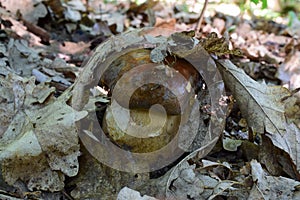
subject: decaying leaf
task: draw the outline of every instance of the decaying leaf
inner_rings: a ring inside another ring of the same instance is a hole
[[[208,38],[201,39],[199,42],[202,47],[209,53],[212,53],[218,56],[225,55],[227,54],[241,56],[242,54],[240,50],[238,49],[232,49],[234,50],[229,49],[229,40],[224,37],[219,38],[217,34],[218,33],[212,32],[206,37]]]
[[[300,133],[298,128],[293,124],[288,122],[285,115],[286,110],[291,106],[289,102],[294,102],[294,98],[284,98],[288,96],[291,96],[289,90],[280,86],[268,86],[265,84],[256,82],[245,74],[242,70],[238,68],[228,60],[218,60],[217,63],[226,85],[232,92],[236,100],[243,115],[247,120],[248,125],[256,132],[261,133],[266,133],[267,135],[272,141],[274,145],[288,153],[291,157],[298,170],[299,170],[299,143]]]
[[[300,87],[300,67],[299,69],[300,62],[300,52],[298,51],[293,52],[295,53],[291,53],[291,55],[287,56],[283,63],[279,66],[277,74],[277,76],[284,84],[288,84],[290,89],[295,89]],[[299,97],[300,95],[300,94],[298,95]]]
[[[268,175],[263,169],[260,163],[259,164],[256,160],[252,160],[250,163],[251,167],[251,171],[253,178],[254,184],[249,195],[250,199],[296,199],[297,194],[299,198],[299,196],[297,187],[299,187],[300,183],[300,182],[290,179],[283,177],[276,177]]]
[[[277,86],[271,87],[265,84],[261,84],[255,81],[246,75],[243,70],[238,68],[228,60],[218,60],[220,72],[221,72],[227,86],[233,93],[237,101],[240,106],[241,111],[247,120],[248,125],[253,128],[257,132],[264,133],[265,128],[268,133],[274,133],[283,134],[285,130],[284,124],[281,123],[285,121],[284,110],[284,104],[280,101],[283,97],[288,95],[289,91],[282,87]]]
[[[167,188],[167,198],[172,198],[176,197],[182,199],[187,199],[188,196],[191,196],[193,198],[200,198],[205,186],[202,180],[198,179],[200,178],[196,176],[194,169],[195,171],[195,165],[191,166],[186,162],[182,162],[181,165],[177,166],[176,170],[174,170],[169,178],[169,183],[166,188]]]
[[[237,149],[242,143],[242,141],[240,140],[236,140],[228,138],[224,138],[222,141],[223,145],[223,148],[228,151],[237,151]]]
[[[241,185],[245,184],[241,181],[243,179],[236,177],[228,177],[232,174],[230,165],[227,163],[220,163],[214,162],[207,160],[202,159],[201,163],[203,167],[196,168],[196,165],[190,165],[185,158],[182,163],[181,161],[171,173],[166,188],[166,195],[168,199],[188,199],[191,197],[195,199],[213,199],[219,196],[235,197],[239,199],[244,199],[248,197],[248,191]],[[228,174],[229,176],[225,178],[224,174]],[[235,179],[239,179],[239,181],[235,181]]]
[[[126,200],[130,199],[141,200],[157,200],[156,198],[148,196],[148,195],[141,196],[140,193],[140,192],[133,190],[127,187],[125,187],[121,190],[120,191],[118,195],[117,200]]]
[[[286,126],[286,133],[284,137],[284,139],[289,147],[289,152],[288,152],[292,160],[296,166],[297,167],[297,171],[300,172],[300,132],[299,128],[294,124],[292,123],[290,124],[285,124]],[[278,140],[282,140],[282,138],[278,138]]]
[[[290,157],[292,155],[290,155],[283,150],[275,146],[272,142],[267,136],[263,135],[261,135],[262,146],[258,146],[259,150],[257,153],[258,158],[253,157],[253,158],[258,159],[259,162],[264,165],[267,170],[271,175],[275,176],[279,176],[283,174],[283,173],[296,180],[300,180],[300,176],[298,171],[297,170],[295,165]]]
[[[125,16],[120,13],[115,13],[117,12],[113,13],[103,14],[101,18],[103,21],[107,21],[108,26],[115,25],[116,25],[116,32],[121,33],[124,31],[124,24]]]
[[[42,0],[34,0],[36,1],[26,0],[21,1],[15,0],[11,0],[7,1],[1,1],[2,6],[4,6],[7,10],[11,11],[11,13],[15,14],[19,11],[27,21],[34,23],[37,23],[38,19],[46,16],[47,12],[47,10],[45,6],[42,2]]]
[[[0,78],[1,88],[1,108],[6,108],[6,121],[1,120],[5,128],[0,140],[0,158],[2,166],[2,173],[6,182],[12,185],[19,179],[25,182],[30,190],[36,189],[41,190],[58,191],[64,188],[64,175],[73,176],[77,174],[79,168],[77,158],[80,153],[75,122],[84,117],[86,112],[78,112],[74,110],[66,104],[68,94],[63,95],[56,100],[52,95],[54,90],[43,84],[35,86],[35,80],[33,77],[26,79],[10,73],[6,78]]]
[[[9,49],[9,63],[11,67],[16,73],[20,75],[21,74],[24,76],[29,76],[31,75],[32,69],[36,68],[39,63],[40,59],[40,58],[37,51],[28,47],[28,42],[24,40],[19,40],[13,41],[12,39],[11,43],[11,47]]]

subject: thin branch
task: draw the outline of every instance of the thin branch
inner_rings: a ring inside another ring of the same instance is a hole
[[[208,0],[205,0],[204,4],[199,17],[198,22],[195,29],[195,33],[197,36],[200,31],[204,16],[204,14],[208,4]]]

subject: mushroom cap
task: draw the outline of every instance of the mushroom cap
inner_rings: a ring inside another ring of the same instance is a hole
[[[138,49],[121,56],[112,63],[110,68],[105,72],[100,81],[104,86],[108,87],[112,96],[119,104],[125,108],[134,109],[150,109],[150,107],[156,104],[162,105],[168,114],[175,115],[182,114],[188,105],[189,99],[194,95],[195,89],[193,90],[199,80],[199,73],[194,69],[192,65],[183,59],[181,59],[171,56],[166,56],[164,63],[157,64],[152,62],[150,59],[150,54],[151,50],[147,49]]]

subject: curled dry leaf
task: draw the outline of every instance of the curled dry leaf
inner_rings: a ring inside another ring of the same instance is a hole
[[[201,152],[202,156],[210,151],[217,140],[219,135],[222,131],[224,123],[224,113],[225,113],[219,105],[219,100],[224,89],[222,81],[220,81],[220,75],[216,73],[216,67],[213,61],[205,50],[199,45],[195,48],[193,48],[194,42],[189,34],[184,33],[180,34],[175,34],[165,40],[160,40],[147,37],[147,33],[154,29],[142,29],[140,30],[128,31],[116,37],[112,37],[107,41],[98,46],[94,54],[87,63],[83,71],[74,85],[72,101],[72,106],[77,110],[82,109],[88,101],[90,96],[88,88],[93,87],[98,84],[102,74],[105,74],[105,71],[111,68],[114,75],[110,76],[116,78],[122,68],[116,67],[119,65],[112,65],[114,61],[130,52],[139,52],[139,54],[134,54],[143,57],[145,51],[137,51],[140,49],[154,49],[159,46],[163,46],[162,43],[166,42],[165,46],[169,53],[179,57],[177,60],[182,58],[188,60],[196,69],[200,73],[207,76],[203,77],[208,86],[210,95],[214,97],[211,101],[213,109],[211,117],[211,121],[215,125],[210,127],[211,130],[203,132],[195,133],[199,135],[199,143],[195,149],[201,146]],[[196,136],[186,137],[198,129],[196,127],[199,120],[191,112],[186,126],[181,126],[186,139],[186,144],[182,145],[187,149],[189,141]],[[83,130],[82,141],[93,147],[100,146],[98,141],[92,140],[89,137]],[[91,150],[96,158],[100,160],[107,157],[111,157],[112,152],[110,151],[108,155],[99,154],[100,151]],[[157,163],[159,158],[154,157],[152,158],[147,158],[149,163]],[[104,135],[103,130],[97,129],[91,131],[95,134]],[[148,167],[146,166],[137,167],[136,161],[135,168],[140,170],[144,170]],[[127,59],[126,58],[121,62],[120,66],[126,66]],[[107,81],[107,86],[112,86],[112,81]],[[121,93],[127,94],[126,86]],[[145,60],[149,60],[149,56],[146,53]],[[166,157],[175,157],[167,154],[170,152],[166,152]],[[140,101],[140,103],[146,102],[144,100]],[[195,111],[200,109],[190,109]],[[179,136],[180,140],[184,140]],[[209,145],[204,145],[209,142]],[[127,158],[123,156],[122,158]]]
[[[291,106],[291,102],[295,102],[294,97],[284,98],[291,95],[289,90],[280,86],[268,86],[265,84],[256,82],[247,75],[246,75],[244,71],[240,69],[228,60],[218,60],[217,64],[226,85],[232,92],[236,100],[243,115],[247,120],[248,125],[256,132],[261,133],[265,133],[272,141],[274,145],[288,153],[299,171],[300,167],[300,156],[299,151],[300,133],[299,129],[293,123],[289,123],[285,114],[286,110]]]

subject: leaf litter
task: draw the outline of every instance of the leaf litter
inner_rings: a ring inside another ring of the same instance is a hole
[[[78,187],[69,193],[73,198],[78,199],[106,191],[112,194],[109,198],[116,198],[120,190],[118,199],[124,199],[131,195],[139,199],[147,198],[130,189],[159,198],[170,196],[195,199],[221,197],[235,197],[239,199],[249,199],[299,198],[299,109],[299,77],[298,68],[299,40],[295,36],[299,35],[299,22],[295,17],[291,27],[285,26],[259,19],[241,22],[235,17],[213,12],[205,16],[200,41],[210,41],[203,45],[213,56],[219,67],[228,91],[230,110],[224,134],[209,155],[204,158],[196,151],[183,159],[167,173],[159,178],[145,178],[147,183],[139,187],[129,182],[135,182],[131,176],[119,173],[111,173],[112,180],[100,179],[108,184],[99,190],[88,191],[97,180],[95,173],[85,177],[84,172],[79,172],[80,165],[87,171],[97,171],[98,164],[83,156],[90,163],[95,163],[88,167],[84,163],[79,161],[80,151],[89,154],[80,148],[75,122],[80,121],[88,114],[84,111],[78,112],[69,106],[71,84],[79,77],[80,66],[89,55],[87,48],[91,43],[91,38],[95,39],[93,45],[97,45],[110,35],[120,33],[131,27],[142,27],[151,24],[162,27],[175,28],[182,31],[191,30],[197,14],[184,11],[184,6],[175,11],[160,3],[145,3],[138,6],[122,3],[118,5],[90,2],[85,4],[78,0],[58,2],[36,1],[35,6],[31,2],[23,1],[26,6],[16,3],[20,8],[21,21],[17,21],[16,10],[9,1],[1,7],[1,26],[5,33],[1,33],[2,44],[0,49],[1,55],[0,69],[1,101],[0,151],[2,176],[9,185],[13,185],[22,192],[15,195],[22,198],[34,194],[33,190],[48,191],[61,191],[72,183]],[[47,38],[28,28],[26,21],[37,27],[51,31],[51,41],[43,38]],[[52,24],[61,30],[58,31],[38,20],[46,19],[45,8],[51,9]],[[87,111],[93,109],[95,102],[107,104],[109,100],[101,95],[91,98]],[[226,35],[226,31],[236,25],[236,30],[230,33],[231,41]],[[75,176],[73,182],[66,182],[65,176]],[[124,181],[118,187],[115,181],[119,177]],[[157,190],[155,185],[159,185],[168,192]],[[33,9],[35,14],[27,15],[28,8]],[[242,117],[246,120],[246,126],[239,123]],[[57,23],[57,18],[63,18],[67,22]],[[27,189],[21,189],[20,182],[25,183]],[[77,26],[81,27],[83,32],[77,33]],[[218,38],[212,36],[211,32],[216,32]],[[108,175],[102,171],[101,177]],[[159,53],[164,49],[157,48]],[[102,26],[92,26],[98,23]],[[91,14],[86,18],[85,13]],[[239,68],[243,68],[247,75]],[[246,134],[248,139],[241,135]]]

